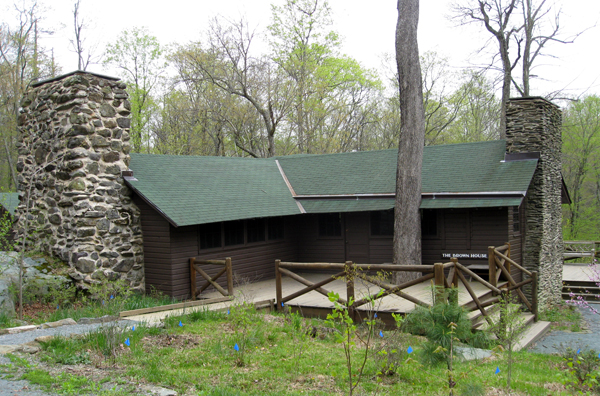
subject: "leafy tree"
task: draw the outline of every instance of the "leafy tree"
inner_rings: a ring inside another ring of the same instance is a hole
[[[500,102],[494,94],[493,84],[486,78],[484,73],[471,70],[466,70],[463,75],[464,82],[459,87],[453,94],[449,101],[455,104],[457,110],[456,116],[448,127],[443,138],[443,143],[461,143],[499,139]]]
[[[223,26],[216,18],[211,24],[206,45],[195,43],[178,49],[178,55],[180,59],[181,70],[185,70],[182,81],[202,86],[211,85],[227,95],[236,97],[253,108],[261,121],[261,128],[257,131],[253,125],[242,124],[242,131],[250,131],[253,135],[250,140],[254,146],[244,144],[241,139],[236,140],[236,146],[253,157],[270,157],[276,154],[276,135],[291,106],[291,97],[286,79],[271,60],[266,57],[254,57],[250,51],[255,33],[250,31],[246,22],[241,21]]]
[[[577,101],[571,102],[563,114],[563,174],[570,192],[572,202],[565,211],[564,215],[565,225],[564,230],[565,238],[572,239],[587,239],[594,240],[598,239],[598,229],[600,225],[600,154],[598,150],[600,143],[600,97],[592,95]]]
[[[366,149],[371,146],[367,136],[370,124],[374,122],[374,107],[370,104],[381,89],[381,84],[374,72],[364,69],[356,60],[340,54],[341,43],[337,34],[329,29],[332,23],[330,9],[327,1],[315,0],[287,0],[283,6],[272,6],[272,23],[269,27],[273,59],[290,80],[289,86],[293,96],[293,104],[287,118],[289,120],[286,125],[297,140],[297,151],[301,153],[323,153]]]
[[[104,64],[115,66],[121,71],[121,75],[127,84],[127,88],[131,105],[131,136],[132,148],[133,152],[151,151],[151,143],[148,128],[150,120],[156,108],[156,103],[153,96],[158,86],[161,77],[167,65],[163,59],[163,51],[156,37],[151,35],[147,29],[135,27],[123,31],[115,43],[107,45]]]

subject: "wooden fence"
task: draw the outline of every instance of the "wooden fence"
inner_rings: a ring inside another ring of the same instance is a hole
[[[490,322],[489,307],[497,303],[510,292],[515,291],[518,296],[537,321],[537,273],[529,271],[510,259],[510,244],[499,247],[490,247],[488,251],[489,273],[489,281],[485,280],[466,265],[460,264],[456,258],[452,258],[450,262],[431,265],[358,264],[349,261],[344,263],[300,263],[275,261],[276,288],[276,302],[278,311],[282,309],[283,304],[312,291],[327,296],[329,292],[324,286],[338,279],[346,282],[346,299],[340,297],[339,303],[346,305],[353,316],[356,309],[370,302],[393,294],[422,306],[430,306],[431,304],[405,292],[404,289],[422,283],[433,282],[435,289],[434,303],[448,295],[444,290],[458,285],[460,280],[473,300],[463,305],[468,311],[478,309],[486,320]],[[417,278],[398,285],[392,284],[372,274],[381,271],[391,274],[401,271],[418,273]],[[381,291],[368,296],[363,296],[357,300],[355,294],[355,282],[356,278],[379,287]],[[285,275],[307,287],[288,295],[283,296],[282,278]],[[318,282],[310,281],[293,271],[324,271],[337,272]],[[467,277],[471,278],[471,282],[477,282],[492,291],[484,302],[479,299]],[[516,282],[510,272],[512,265],[529,278],[520,282]],[[531,284],[532,301],[528,300],[522,290],[526,284]],[[499,288],[499,281],[502,274],[506,280]]]
[[[192,300],[195,300],[199,294],[212,285],[216,289],[224,296],[231,297],[234,295],[233,284],[233,275],[231,258],[227,258],[224,260],[198,260],[195,258],[189,258],[190,266],[190,270],[191,292]],[[213,277],[210,277],[201,267],[206,265],[220,266],[224,267]],[[215,281],[224,274],[226,274],[227,282],[227,291],[225,290]],[[200,288],[198,291],[196,290],[197,276],[199,273],[206,281]]]
[[[583,258],[590,258],[591,262],[593,262],[593,259],[599,255],[600,251],[598,248],[600,244],[600,241],[564,241],[564,251],[563,256],[565,261],[578,259]]]

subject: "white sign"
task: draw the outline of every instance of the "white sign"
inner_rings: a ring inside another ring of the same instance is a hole
[[[458,259],[487,259],[489,254],[485,253],[442,253],[442,258],[450,258],[454,257]]]

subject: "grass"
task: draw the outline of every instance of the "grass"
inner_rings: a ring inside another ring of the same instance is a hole
[[[567,304],[564,302],[548,307],[540,313],[540,319],[546,321],[552,322],[552,329],[564,331],[567,330],[574,332],[580,332],[582,328],[583,318],[579,310],[575,306]]]
[[[343,395],[347,384],[347,371],[342,350],[329,333],[319,331],[316,337],[307,337],[302,345],[303,352],[299,354],[298,332],[289,315],[275,315],[250,312],[252,324],[240,332],[230,314],[205,311],[198,311],[184,316],[167,318],[163,329],[140,326],[133,331],[129,328],[112,336],[104,332],[93,333],[82,338],[57,340],[44,344],[44,358],[51,364],[65,364],[73,358],[85,363],[86,359],[108,371],[118,368],[119,375],[143,383],[151,383],[173,389],[182,394],[207,395]],[[403,335],[399,367],[393,375],[378,375],[378,367],[373,357],[367,364],[365,377],[360,385],[359,393],[368,395],[383,394],[446,395],[446,366],[430,366],[421,364],[417,357],[424,344],[423,337]],[[568,395],[572,393],[564,387],[569,377],[560,357],[522,352],[514,354],[513,389],[516,395]],[[456,394],[481,394],[482,388],[487,391],[504,388],[506,370],[502,360],[494,358],[487,361],[457,363],[455,369],[458,384],[455,389]],[[325,326],[323,322],[315,319],[304,319],[302,329]],[[243,364],[239,365],[239,352],[235,348],[236,344],[245,346]],[[378,344],[394,338],[392,332],[384,330]],[[406,347],[410,345],[415,352],[409,355]],[[107,345],[112,345],[113,351],[107,354]],[[498,366],[501,374],[494,374]],[[81,387],[85,393],[86,385],[82,383]],[[129,347],[123,344],[129,338]],[[84,351],[90,351],[86,357]]]

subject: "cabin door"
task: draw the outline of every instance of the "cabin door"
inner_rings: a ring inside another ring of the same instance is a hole
[[[369,221],[369,212],[354,212],[352,213],[345,213],[344,217],[345,233],[345,260],[360,264],[366,264],[370,263],[369,246],[369,238],[370,234]]]

